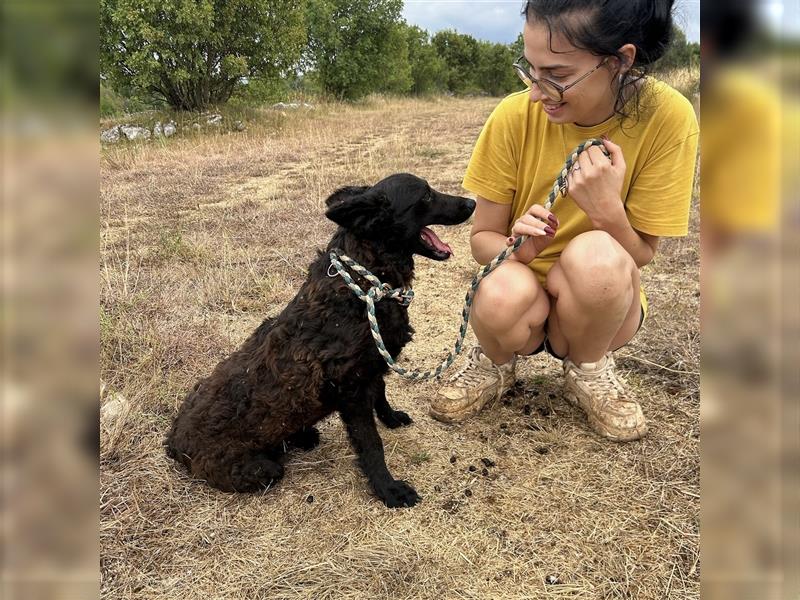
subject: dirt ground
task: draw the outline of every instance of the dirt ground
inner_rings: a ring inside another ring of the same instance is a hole
[[[699,598],[699,417],[698,247],[696,210],[688,238],[662,240],[659,256],[642,273],[651,306],[647,321],[632,343],[616,353],[619,368],[642,403],[651,431],[645,440],[619,446],[590,433],[583,416],[561,398],[561,365],[551,358],[535,357],[521,362],[521,382],[510,395],[463,426],[445,426],[426,414],[435,384],[408,384],[393,374],[387,377],[388,400],[415,418],[411,427],[390,431],[380,427],[391,472],[414,485],[424,500],[414,509],[389,510],[370,494],[338,417],[321,422],[322,442],[314,451],[289,455],[285,479],[263,495],[229,495],[189,479],[162,451],[162,439],[187,389],[241,342],[264,317],[278,313],[303,282],[305,267],[334,230],[323,216],[324,198],[340,185],[371,183],[392,172],[413,171],[444,192],[458,193],[471,148],[496,99],[373,100],[358,106],[322,106],[310,112],[267,112],[243,132],[206,134],[104,148],[101,165],[101,375],[105,384],[101,444],[101,586],[106,598],[244,599],[335,598],[585,598]],[[455,341],[463,298],[474,271],[466,225],[436,230],[456,251],[449,263],[417,260],[416,298],[409,311],[417,334],[399,362],[422,369],[436,366]]]

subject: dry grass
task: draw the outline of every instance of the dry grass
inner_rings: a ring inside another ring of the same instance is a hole
[[[290,456],[286,477],[275,490],[256,496],[226,495],[191,480],[163,455],[161,440],[187,388],[241,342],[265,315],[278,313],[300,285],[307,263],[333,230],[322,216],[322,200],[339,185],[372,182],[394,171],[415,171],[441,190],[457,193],[476,136],[496,99],[420,101],[376,99],[362,106],[324,108],[238,133],[111,147],[102,156],[102,374],[111,403],[102,439],[101,492],[102,590],[108,598],[493,598],[699,598],[698,479],[698,295],[696,215],[691,237],[663,242],[661,255],[643,276],[651,301],[650,317],[633,343],[621,351],[619,362],[650,417],[651,433],[642,443],[610,444],[589,433],[581,415],[561,399],[559,365],[539,356],[522,363],[522,384],[505,400],[461,427],[444,426],[426,416],[433,384],[409,385],[390,375],[387,390],[391,402],[411,414],[417,423],[400,431],[383,431],[388,464],[394,475],[412,482],[425,500],[415,509],[389,511],[369,493],[338,419],[322,423],[322,443],[315,451]],[[445,233],[457,255],[446,265],[420,260],[412,318],[418,334],[404,354],[404,363],[425,367],[436,364],[455,338],[461,300],[473,271],[466,224]]]

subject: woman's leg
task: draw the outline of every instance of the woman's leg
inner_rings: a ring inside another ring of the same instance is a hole
[[[638,329],[641,315],[641,307],[639,291],[640,280],[638,268],[631,257],[620,244],[604,231],[591,231],[578,236],[569,243],[556,263],[549,271],[547,279],[548,291],[552,298],[547,330],[549,345],[556,355],[568,357],[576,364],[599,361],[608,351],[619,348],[631,340]]]
[[[458,422],[478,413],[486,404],[500,397],[515,381],[515,354],[531,353],[543,340],[545,323],[549,310],[549,301],[546,293],[529,267],[514,260],[502,264],[482,281],[473,302],[471,322],[480,345],[471,349],[464,365],[432,399],[430,412],[433,417],[444,422]]]
[[[570,242],[548,274],[548,290],[554,299],[548,320],[548,340],[553,353],[564,357],[564,397],[587,413],[588,424],[599,434],[617,441],[628,441],[641,438],[648,432],[641,406],[629,393],[614,371],[614,361],[609,352],[627,343],[637,331],[641,314],[638,267],[620,244],[605,232],[593,231],[578,236]]]
[[[550,304],[547,294],[529,267],[516,261],[506,261],[482,281],[474,298],[471,316],[471,324],[485,355],[496,364],[508,363],[516,354],[528,354],[541,344],[544,337],[544,325],[550,311]]]

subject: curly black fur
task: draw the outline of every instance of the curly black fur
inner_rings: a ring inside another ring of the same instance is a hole
[[[420,234],[426,224],[457,224],[469,218],[476,204],[470,199],[442,194],[431,189],[425,181],[407,173],[387,177],[373,187],[343,187],[328,198],[326,216],[339,225],[325,252],[319,252],[300,291],[277,318],[265,320],[238,350],[221,362],[209,377],[198,382],[183,403],[166,441],[168,455],[186,465],[191,474],[224,491],[253,492],[272,486],[283,476],[282,458],[289,446],[308,450],[319,443],[319,433],[313,425],[336,410],[340,414],[364,472],[377,496],[389,507],[412,506],[421,499],[409,484],[394,479],[388,470],[372,411],[389,429],[412,423],[410,416],[394,409],[387,402],[383,377],[389,370],[371,338],[364,305],[339,277],[328,277],[329,251],[337,247],[393,287],[410,286],[414,276],[414,253],[440,261],[449,257],[449,251]],[[387,350],[395,359],[412,337],[407,308],[388,298],[376,305],[376,314]]]

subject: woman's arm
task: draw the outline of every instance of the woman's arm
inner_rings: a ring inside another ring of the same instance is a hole
[[[507,233],[511,215],[511,205],[492,202],[480,196],[477,196],[473,222],[470,238],[472,255],[479,264],[486,265],[500,252],[507,246]]]
[[[658,245],[659,237],[636,231],[629,222],[624,205],[620,197],[620,193],[626,169],[626,164],[620,147],[609,140],[604,138],[604,144],[610,155],[607,159],[598,147],[592,146],[578,157],[578,163],[570,172],[568,176],[569,191],[575,201],[591,220],[594,229],[605,231],[620,243],[632,257],[639,268],[647,264],[653,259]]]
[[[508,258],[527,264],[552,242],[559,224],[557,218],[541,205],[534,205],[516,221],[511,229],[512,237],[507,236],[511,215],[511,204],[497,204],[478,195],[470,241],[472,254],[476,261],[483,265],[487,264],[504,249],[513,243],[514,238],[523,235],[531,236]]]
[[[621,244],[631,256],[636,264],[640,268],[651,262],[656,252],[660,238],[635,230],[631,225],[623,208],[619,213],[616,218],[593,221],[595,229],[605,231]]]

